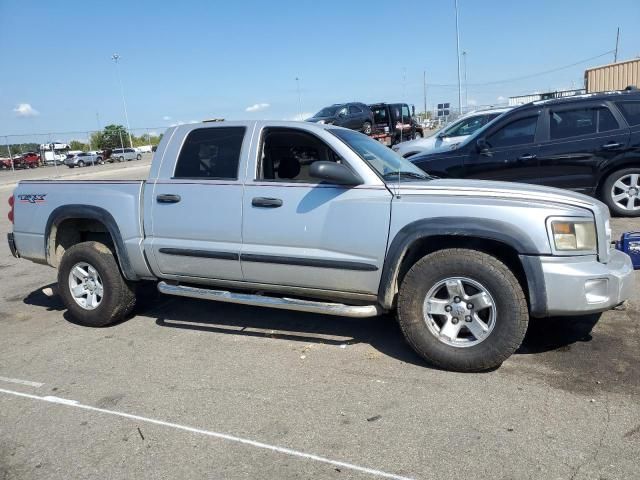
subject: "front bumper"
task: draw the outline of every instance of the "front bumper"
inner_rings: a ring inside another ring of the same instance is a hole
[[[547,305],[546,311],[549,316],[589,314],[608,310],[625,301],[631,296],[634,286],[634,272],[632,263],[629,256],[617,250],[612,250],[609,262],[605,264],[598,262],[596,256],[558,257],[539,257],[543,274]]]
[[[10,250],[12,254],[15,258],[20,258],[20,256],[17,250],[17,249],[14,238],[14,234],[11,232],[7,234],[7,239]]]

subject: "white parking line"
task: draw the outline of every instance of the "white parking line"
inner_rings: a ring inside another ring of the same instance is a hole
[[[323,457],[283,447],[276,446],[235,436],[192,427],[122,412],[104,409],[78,403],[77,401],[51,396],[42,397],[0,388],[0,393],[51,403],[112,415],[162,426],[221,439],[304,459],[329,464],[333,466],[360,472],[379,477],[397,480],[414,480],[410,478],[340,461],[333,460]]]
[[[5,377],[0,376],[0,381],[24,385],[33,387],[38,388],[44,385],[43,383],[36,382],[25,380],[11,378]]]

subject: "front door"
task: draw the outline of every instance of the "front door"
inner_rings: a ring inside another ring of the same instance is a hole
[[[150,242],[150,248],[156,267],[162,275],[168,276],[242,280],[239,256],[242,240],[241,236],[243,187],[238,175],[241,153],[244,149],[248,149],[250,136],[245,127],[229,127],[209,126],[192,129],[187,135],[180,152],[165,152],[168,157],[178,158],[174,171],[165,171],[174,166],[162,163],[160,180],[150,183],[147,187],[145,208],[151,208],[150,223],[145,225],[145,230],[152,233],[145,242]],[[183,129],[193,128],[184,125]]]
[[[245,280],[251,282],[347,292],[376,294],[384,260],[390,219],[391,195],[382,182],[352,187],[323,183],[309,176],[309,166],[319,160],[347,163],[337,153],[340,141],[327,131],[317,135],[300,128],[266,128],[261,133],[261,141],[257,155],[259,160],[257,171],[249,173],[245,186],[242,235],[243,239],[241,262]]]
[[[484,148],[473,149],[470,155],[465,159],[465,178],[534,183],[538,177],[537,140],[536,135],[538,130],[539,116],[536,112],[522,117],[509,120],[505,123],[498,126],[486,135]]]
[[[586,105],[580,106],[565,106],[548,109],[546,113],[547,123],[547,137],[540,147],[539,156],[540,167],[539,171],[540,179],[539,183],[550,186],[570,189],[590,194],[594,193],[598,178],[603,166],[625,149],[629,138],[629,130],[621,125],[606,104],[594,105]]]

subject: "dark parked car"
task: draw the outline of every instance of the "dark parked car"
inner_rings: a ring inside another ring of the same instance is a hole
[[[532,183],[568,189],[594,196],[604,201],[614,214],[633,217],[640,216],[640,92],[636,91],[613,92],[534,102],[514,109],[488,124],[466,140],[447,151],[411,156],[411,161],[428,173],[442,177],[485,179]]]
[[[360,131],[368,135],[372,133],[373,118],[373,114],[371,110],[367,105],[357,102],[337,104],[324,108],[310,118],[305,121],[324,124],[332,124],[354,130]]]

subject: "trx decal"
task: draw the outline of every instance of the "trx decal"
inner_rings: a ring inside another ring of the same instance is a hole
[[[38,204],[45,202],[45,198],[47,194],[46,193],[44,194],[20,194],[19,193],[18,198],[21,203],[25,203]]]

